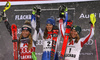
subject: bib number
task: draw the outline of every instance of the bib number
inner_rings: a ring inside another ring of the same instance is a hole
[[[51,44],[51,42],[49,40],[47,43],[47,46],[50,46]]]
[[[51,51],[52,43],[52,41],[44,41],[43,49],[47,51]]]
[[[71,52],[71,48],[69,48],[69,54]]]

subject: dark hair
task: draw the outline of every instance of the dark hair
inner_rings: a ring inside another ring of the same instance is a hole
[[[47,31],[48,32],[47,28],[46,27],[45,29],[43,38],[46,39],[48,35]]]
[[[48,35],[47,31],[48,32],[47,28],[46,27],[45,29],[43,38],[46,39],[47,39]],[[58,30],[60,29],[56,26],[53,26],[53,27],[51,31],[53,32],[53,30]]]
[[[46,27],[45,29],[43,38],[46,39],[47,39],[48,35],[47,31],[48,32],[47,28]],[[54,25],[52,29],[51,31],[53,31]]]

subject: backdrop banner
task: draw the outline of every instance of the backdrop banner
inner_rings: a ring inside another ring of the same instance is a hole
[[[1,6],[5,5],[7,1],[10,1],[12,5],[23,5],[36,4],[43,4],[56,3],[62,3],[75,2],[81,2],[94,1],[100,1],[98,0],[0,0],[0,6]]]

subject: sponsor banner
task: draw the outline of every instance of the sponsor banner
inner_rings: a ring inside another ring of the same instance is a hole
[[[31,15],[15,15],[15,20],[31,20]]]
[[[79,17],[79,19],[83,19],[83,18],[87,19],[90,18],[90,14],[81,13]],[[100,13],[94,13],[94,14],[96,18],[99,17],[100,19]],[[97,15],[98,15],[98,16],[97,17]]]
[[[93,45],[94,41],[91,39],[86,43],[84,44],[86,45]],[[37,44],[35,45],[43,45],[43,40],[37,40]],[[60,41],[60,44],[64,43],[62,42],[64,41]]]
[[[86,56],[90,56],[95,54],[93,53],[89,52],[91,53],[80,53],[80,55]],[[36,55],[42,55],[44,53],[36,53]],[[61,51],[58,51],[59,55],[57,56],[61,57],[60,56]]]

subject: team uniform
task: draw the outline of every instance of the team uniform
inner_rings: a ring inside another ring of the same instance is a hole
[[[52,32],[48,32],[48,36],[47,39],[43,39],[43,51],[42,60],[50,60],[51,53],[52,41]],[[55,52],[56,50],[55,56],[56,56],[54,60],[58,60],[58,56],[57,49],[58,44],[59,40],[58,42],[59,38],[57,38],[57,43],[56,48]]]
[[[37,34],[36,27],[34,27],[34,34],[33,34],[33,37],[32,37],[33,41],[32,41],[32,46],[30,50],[28,50],[28,43],[30,39],[29,38],[21,38],[20,42],[21,41],[21,43],[20,43],[20,51],[19,50],[20,60],[37,60],[37,59],[34,53],[35,53],[36,41],[38,39],[36,38],[36,34]],[[24,25],[22,26],[22,30],[26,29],[27,30],[28,29],[28,30],[31,33],[31,27],[29,25]],[[34,18],[32,17],[31,21],[36,18],[35,17]],[[33,26],[32,23],[31,23],[31,26]],[[29,26],[30,28],[28,28]],[[33,52],[34,52],[34,53]],[[32,54],[33,53],[33,54]]]
[[[35,47],[36,47],[33,41],[32,47],[28,52],[28,42],[21,42],[20,45],[20,53],[19,51],[20,56],[20,60],[33,60],[32,57],[32,52],[35,52]],[[27,41],[29,39],[27,38],[25,38],[20,40],[24,41]]]
[[[84,46],[84,45],[87,41],[90,40],[93,36],[94,35],[94,28],[93,28],[93,24],[91,24],[91,29],[90,29],[90,33],[85,37],[79,39],[78,43],[75,43],[75,39],[72,39],[72,41],[71,42],[69,42],[71,40],[69,39],[69,41],[68,40],[67,47],[66,47],[66,52],[65,52],[65,60],[79,60],[79,55],[80,55],[80,53],[83,46]],[[65,16],[65,20],[63,20],[63,22],[59,20],[60,22],[59,22],[59,28],[60,28],[60,31],[63,38],[64,38],[64,35],[65,35],[65,28],[66,28],[66,23],[68,19],[68,14],[67,11],[65,12],[64,10],[65,10],[65,8],[63,9],[63,7],[61,8],[60,12],[61,11],[59,16],[62,18],[63,17]],[[81,28],[78,26],[77,27],[73,26],[72,29],[75,29],[76,31],[79,34],[81,30]],[[65,13],[65,14],[62,14],[62,13]],[[94,19],[94,17],[92,19]],[[63,11],[64,11],[64,12]],[[93,23],[93,22],[92,22]]]
[[[82,48],[86,42],[92,38],[94,34],[94,30],[93,25],[91,25],[91,29],[89,34],[85,37],[79,39],[78,43],[75,43],[75,39],[72,39],[72,41],[67,43],[67,46],[65,54],[65,60],[79,60],[79,56]],[[63,26],[59,28],[62,28],[63,30],[59,30],[62,32],[62,38],[64,35],[64,29],[63,24],[64,23],[59,23],[59,25]],[[69,38],[69,40],[70,40],[70,39]]]
[[[48,33],[47,39],[45,39],[43,38],[44,34],[44,33],[41,29],[40,27],[39,29],[39,33],[35,33],[33,37],[36,37],[36,40],[40,34],[41,35],[43,42],[43,49],[42,60],[50,60],[51,53],[52,43],[52,34],[54,33],[50,32],[46,32]],[[53,60],[58,60],[58,53],[57,52],[60,40],[61,34],[59,33],[58,35],[56,48],[55,53],[56,51],[55,55],[55,59]],[[35,15],[32,15],[33,18],[32,23],[33,24],[32,27],[35,28],[36,26],[37,24],[38,26],[38,22],[36,25],[36,20]],[[36,29],[33,30],[38,31]]]
[[[18,52],[19,52],[18,56],[19,54],[19,60],[33,60],[32,57],[32,52],[35,52],[36,43],[34,42],[36,42],[36,38],[34,36],[33,39],[32,46],[30,50],[28,50],[28,43],[30,39],[28,38],[23,38],[25,37],[21,38],[20,49]],[[5,24],[11,36],[12,36],[11,27],[7,19],[6,18],[6,14],[4,12],[4,18],[3,16],[4,22]],[[25,28],[27,30],[28,26],[29,27],[31,26],[25,25],[22,26],[27,26],[27,27],[22,27],[23,30]],[[29,29],[30,34],[31,33],[31,29]],[[34,58],[36,58],[35,53],[34,55],[35,57]],[[36,33],[36,31],[33,32]],[[33,59],[35,60],[37,59]],[[34,34],[33,33],[33,35],[34,35]]]
[[[79,39],[78,43],[73,42],[76,40],[74,39],[73,38],[72,42],[68,42],[65,55],[65,60],[79,60],[79,56],[82,48],[86,42],[92,38],[94,34],[94,30],[93,25],[91,25],[91,28],[90,32],[86,37],[82,38]]]

